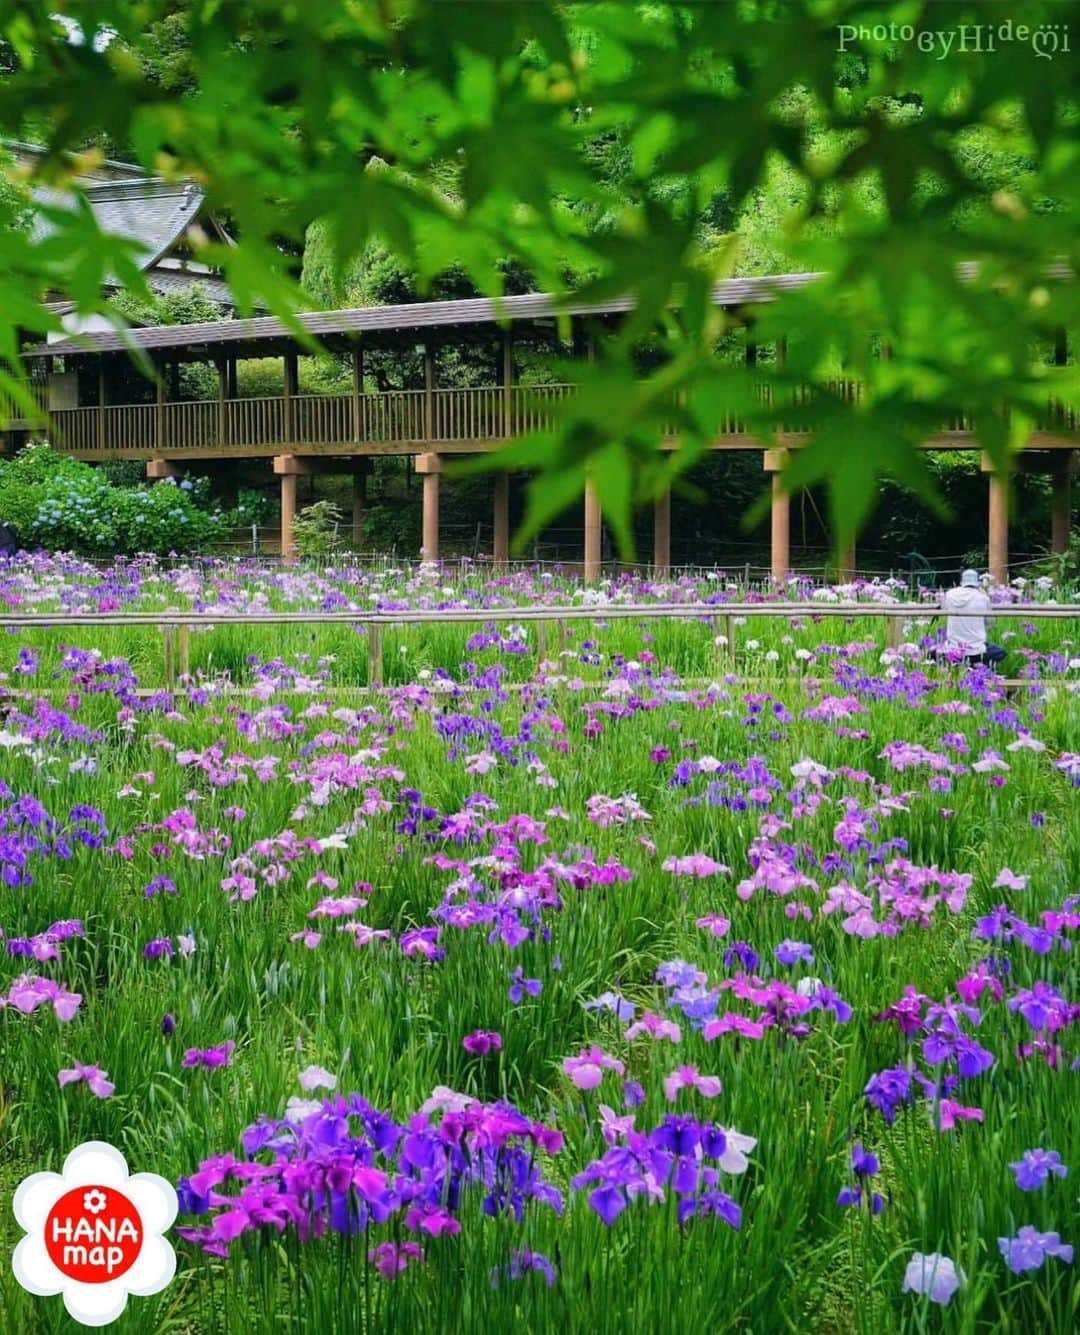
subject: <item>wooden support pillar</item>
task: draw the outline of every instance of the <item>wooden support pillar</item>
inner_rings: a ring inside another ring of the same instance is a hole
[[[779,582],[786,581],[790,572],[790,498],[784,483],[783,472],[788,462],[788,452],[785,448],[764,451],[763,462],[764,470],[771,475],[770,548],[772,579]]]
[[[856,563],[857,559],[855,543],[853,539],[844,550],[840,552],[838,559],[838,582],[844,584],[853,582],[856,577]]]
[[[363,545],[366,507],[366,486],[367,476],[366,469],[360,469],[353,475],[352,492],[352,544],[359,549]]]
[[[286,353],[283,358],[284,370],[283,414],[283,428],[284,444],[295,444],[296,429],[294,400],[298,392],[298,359],[296,353]]]
[[[99,450],[104,450],[106,445],[105,407],[107,398],[105,368],[105,359],[99,355],[98,364],[98,402],[97,425],[97,442]]]
[[[415,466],[418,473],[422,475],[422,537],[421,556],[424,561],[436,563],[439,559],[439,520],[440,478],[442,471],[442,459],[438,454],[430,453],[417,456]]]
[[[425,345],[424,352],[424,376],[425,380],[424,395],[424,424],[425,440],[431,442],[435,437],[435,406],[434,402],[435,380],[435,367],[434,358],[430,345]],[[437,483],[435,504],[437,508]],[[438,559],[434,557],[428,559]]]
[[[227,442],[227,428],[225,403],[227,396],[227,374],[226,363],[224,357],[218,357],[215,362],[218,382],[217,413],[217,443],[223,447]]]
[[[226,397],[230,399],[238,398],[237,361],[236,356],[230,354],[225,357],[226,375]]]
[[[1008,535],[1009,513],[1009,483],[1008,474],[997,471],[989,458],[984,454],[981,465],[982,471],[989,475],[988,537],[988,563],[991,580],[994,584],[1003,585],[1008,584]]]
[[[353,419],[353,438],[357,443],[363,439],[363,404],[362,400],[363,392],[363,350],[358,346],[354,346],[352,353],[352,397]]]
[[[654,502],[654,542],[653,569],[659,573],[667,573],[671,566],[671,493],[668,487]]]
[[[496,566],[505,568],[509,560],[510,517],[509,513],[510,483],[509,473],[498,472],[494,480],[493,517],[494,540],[493,545],[493,558]]]
[[[156,366],[156,382],[155,386],[156,394],[154,426],[156,448],[161,451],[164,447],[165,427],[164,421],[165,387],[165,364],[158,362]]]
[[[1062,457],[1056,459],[1052,479],[1051,522],[1051,551],[1055,554],[1064,554],[1070,549],[1072,498],[1071,491],[1072,476],[1075,460],[1075,451],[1062,451]]]
[[[281,512],[280,537],[281,557],[288,559],[294,555],[294,540],[293,527],[296,513],[297,497],[297,473],[281,473],[280,508]]]
[[[600,579],[601,571],[602,513],[595,480],[591,475],[586,478],[584,504],[584,579],[586,583],[595,583]]]
[[[183,465],[164,458],[151,458],[146,465],[146,474],[148,481],[154,482],[169,479],[181,479],[184,475]]]
[[[513,345],[511,331],[505,330],[502,336],[502,415],[502,433],[505,439],[510,439],[513,433]]]

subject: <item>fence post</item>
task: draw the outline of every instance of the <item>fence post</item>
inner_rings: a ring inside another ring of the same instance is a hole
[[[369,624],[368,629],[368,688],[379,689],[383,687],[383,653],[382,626],[378,624]]]
[[[176,682],[176,655],[175,626],[165,624],[162,628],[164,643],[164,674],[166,688],[170,691],[174,689]]]
[[[895,615],[891,615],[886,618],[886,639],[887,647],[894,649],[898,648],[901,642],[901,619]]]
[[[539,621],[536,623],[537,639],[537,645],[538,663],[542,663],[548,657],[548,627],[546,622]]]
[[[178,660],[179,674],[181,678],[188,677],[190,673],[190,625],[182,624],[177,628],[178,636]]]

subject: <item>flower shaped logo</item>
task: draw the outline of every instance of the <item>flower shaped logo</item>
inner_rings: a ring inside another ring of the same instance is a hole
[[[173,1279],[176,1263],[174,1250],[163,1235],[175,1219],[178,1204],[175,1190],[164,1178],[148,1172],[130,1176],[123,1154],[104,1142],[85,1142],[67,1155],[62,1174],[42,1172],[31,1175],[18,1186],[13,1203],[15,1218],[26,1235],[16,1247],[12,1263],[16,1279],[29,1292],[42,1297],[62,1293],[67,1311],[74,1320],[88,1326],[104,1326],[123,1314],[129,1294],[145,1296],[159,1292]]]

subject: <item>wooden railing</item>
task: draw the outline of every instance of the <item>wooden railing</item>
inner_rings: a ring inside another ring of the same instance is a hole
[[[895,647],[901,642],[902,621],[941,616],[941,606],[935,602],[858,603],[854,602],[822,603],[804,601],[765,603],[668,603],[595,606],[528,606],[494,609],[461,608],[432,611],[413,609],[393,613],[311,612],[194,613],[90,613],[83,615],[43,612],[0,614],[0,632],[34,628],[54,628],[72,631],[90,627],[157,628],[164,633],[164,678],[169,689],[190,673],[190,630],[211,633],[224,626],[324,627],[341,626],[365,629],[368,639],[367,689],[383,689],[383,628],[414,628],[420,625],[536,624],[538,657],[545,659],[553,633],[558,649],[566,647],[565,625],[570,622],[695,620],[704,623],[717,638],[717,669],[728,672],[735,664],[738,628],[753,619],[797,618],[884,621],[886,644]],[[1056,621],[1080,620],[1080,603],[1064,604],[1000,604],[993,608],[993,620]],[[1080,690],[1080,682],[1067,680],[1060,683],[1072,691]],[[1044,684],[1035,678],[1015,684],[1036,686]]]
[[[114,454],[143,455],[238,449],[270,452],[294,448],[374,445],[437,446],[441,443],[494,442],[551,425],[553,408],[575,393],[571,383],[512,387],[509,392],[497,386],[433,390],[395,390],[377,394],[298,395],[80,408],[54,411],[50,416],[52,440],[60,448],[86,456]],[[797,435],[810,430],[810,407],[822,391],[810,386],[795,391],[792,403],[783,410],[782,432]],[[1080,414],[1051,400],[1036,430],[1074,432],[1080,428]],[[864,389],[858,381],[836,380],[824,385],[824,391],[854,405],[860,401]],[[718,426],[718,437],[751,439],[749,429],[736,413],[729,413]],[[942,434],[971,433],[972,422],[962,415],[943,425]],[[770,387],[763,387],[762,400],[771,401]]]

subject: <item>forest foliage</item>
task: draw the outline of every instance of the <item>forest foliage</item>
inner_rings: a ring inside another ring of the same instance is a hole
[[[514,443],[497,463],[536,473],[522,542],[578,495],[589,472],[603,489],[606,519],[628,551],[632,509],[694,466],[725,416],[736,412],[766,438],[797,416],[813,429],[813,445],[793,455],[790,485],[826,484],[836,543],[850,541],[886,474],[933,502],[937,492],[917,446],[944,423],[963,415],[999,467],[1046,415],[1049,399],[1080,409],[1076,364],[1052,365],[1062,328],[1077,328],[1076,271],[1078,164],[1074,67],[1065,7],[1049,3],[956,3],[742,0],[730,5],[501,3],[215,0],[58,0],[54,6],[10,0],[0,7],[0,134],[48,143],[47,178],[73,170],[63,151],[110,145],[161,175],[199,179],[214,211],[230,218],[238,245],[191,236],[200,257],[224,269],[242,312],[258,302],[286,317],[312,300],[358,300],[542,288],[600,299],[631,292],[638,306],[589,367],[568,362],[561,372],[581,385],[552,429]],[[19,331],[41,336],[56,322],[41,304],[44,290],[64,290],[85,313],[99,308],[109,273],[138,295],[141,281],[128,244],[99,234],[88,209],[56,217],[57,232],[39,244],[16,226],[0,228],[0,389],[14,394]],[[733,273],[819,271],[821,280],[754,309],[753,339],[765,347],[784,341],[785,358],[718,361],[714,348],[741,320],[712,305],[712,284]],[[675,405],[681,449],[661,455],[654,446]],[[863,384],[857,405],[835,389],[838,372]],[[658,353],[643,377],[638,352],[646,339]],[[0,195],[0,213],[20,208],[18,190]]]

